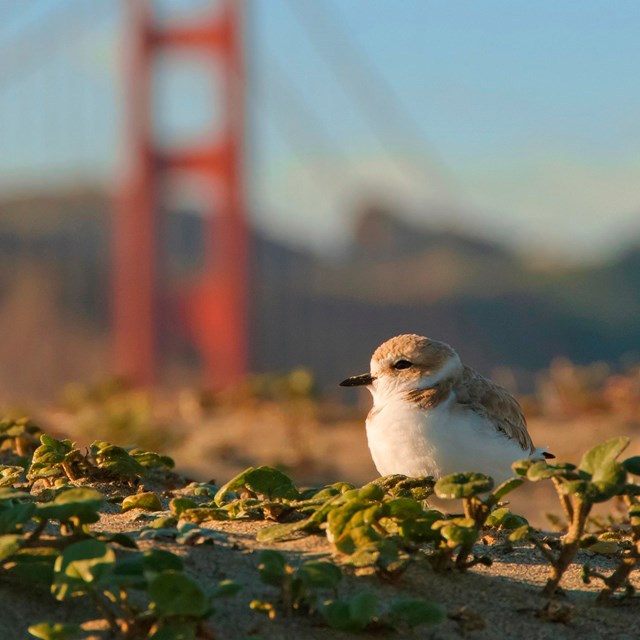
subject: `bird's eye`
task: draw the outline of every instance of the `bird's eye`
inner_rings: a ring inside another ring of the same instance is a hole
[[[410,361],[402,359],[394,363],[393,368],[397,370],[400,370],[409,368],[413,365]]]

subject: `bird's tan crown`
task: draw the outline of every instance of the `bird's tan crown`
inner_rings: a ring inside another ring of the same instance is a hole
[[[387,363],[401,359],[405,359],[423,370],[436,371],[446,363],[452,356],[456,356],[456,352],[447,344],[414,334],[404,334],[389,339],[377,348],[372,357],[372,363],[380,364]]]

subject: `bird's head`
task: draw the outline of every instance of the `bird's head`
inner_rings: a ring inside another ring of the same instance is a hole
[[[463,367],[458,354],[447,344],[413,334],[404,334],[390,339],[378,347],[372,356],[369,373],[351,377],[340,383],[341,386],[367,386],[374,398],[375,403],[409,391],[431,388],[459,371]]]

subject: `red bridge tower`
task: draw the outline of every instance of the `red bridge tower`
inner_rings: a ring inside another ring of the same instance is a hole
[[[114,278],[113,283],[114,355],[116,372],[139,384],[150,385],[158,378],[158,322],[161,279],[159,183],[164,173],[174,171],[199,176],[215,187],[216,197],[207,203],[205,251],[205,265],[197,280],[181,297],[188,329],[205,365],[205,382],[214,387],[225,386],[240,379],[247,371],[247,274],[248,241],[243,188],[244,106],[244,82],[241,0],[220,0],[214,15],[195,24],[159,27],[155,24],[149,0],[126,0],[123,4],[127,13],[129,36],[125,91],[126,153],[114,217]],[[152,128],[152,70],[159,51],[188,50],[214,59],[220,71],[221,89],[219,96],[223,121],[216,138],[188,148],[161,150],[154,139]]]

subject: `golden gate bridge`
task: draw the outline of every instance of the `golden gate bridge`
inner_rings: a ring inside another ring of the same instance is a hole
[[[191,20],[158,20],[156,3],[146,0],[130,0],[120,3],[123,33],[119,82],[122,88],[121,147],[112,193],[110,294],[112,311],[113,371],[143,385],[155,383],[161,363],[160,319],[168,305],[179,318],[178,330],[186,333],[201,358],[205,383],[215,388],[239,381],[251,368],[250,326],[252,279],[256,260],[250,239],[251,218],[246,186],[251,177],[247,167],[248,111],[260,107],[252,102],[252,83],[262,81],[250,75],[250,57],[261,54],[252,49],[251,20],[252,2],[221,0],[205,3],[206,11]],[[411,140],[428,162],[428,174],[416,176],[419,181],[428,180],[444,192],[454,193],[450,176],[433,155],[418,122],[346,28],[334,3],[290,0],[286,3],[309,41],[372,132],[380,148],[392,157],[396,140]],[[108,4],[71,0],[53,5],[42,2],[24,6],[24,22],[38,3],[46,16],[34,38],[8,42],[12,56],[0,64],[0,101],[15,101],[15,86],[36,75],[49,59],[90,35],[104,22],[114,19]],[[205,131],[188,143],[163,144],[154,125],[159,102],[154,83],[161,59],[174,55],[207,62],[209,72],[216,76],[214,131]],[[164,198],[172,175],[204,184],[202,242],[203,255],[199,268],[167,291]],[[271,80],[288,109],[278,120],[277,131],[295,153],[304,155],[301,147],[327,151],[327,155],[349,159],[336,137],[315,111],[313,97],[297,89],[282,67],[271,59]],[[47,120],[36,125],[42,137],[55,128],[55,121],[70,117],[53,104],[38,105]],[[82,96],[75,116],[79,130],[84,121],[94,128],[95,104]],[[61,72],[44,83],[74,83]],[[91,139],[84,142],[86,156],[91,156]],[[361,170],[351,163],[349,170],[356,174]]]

